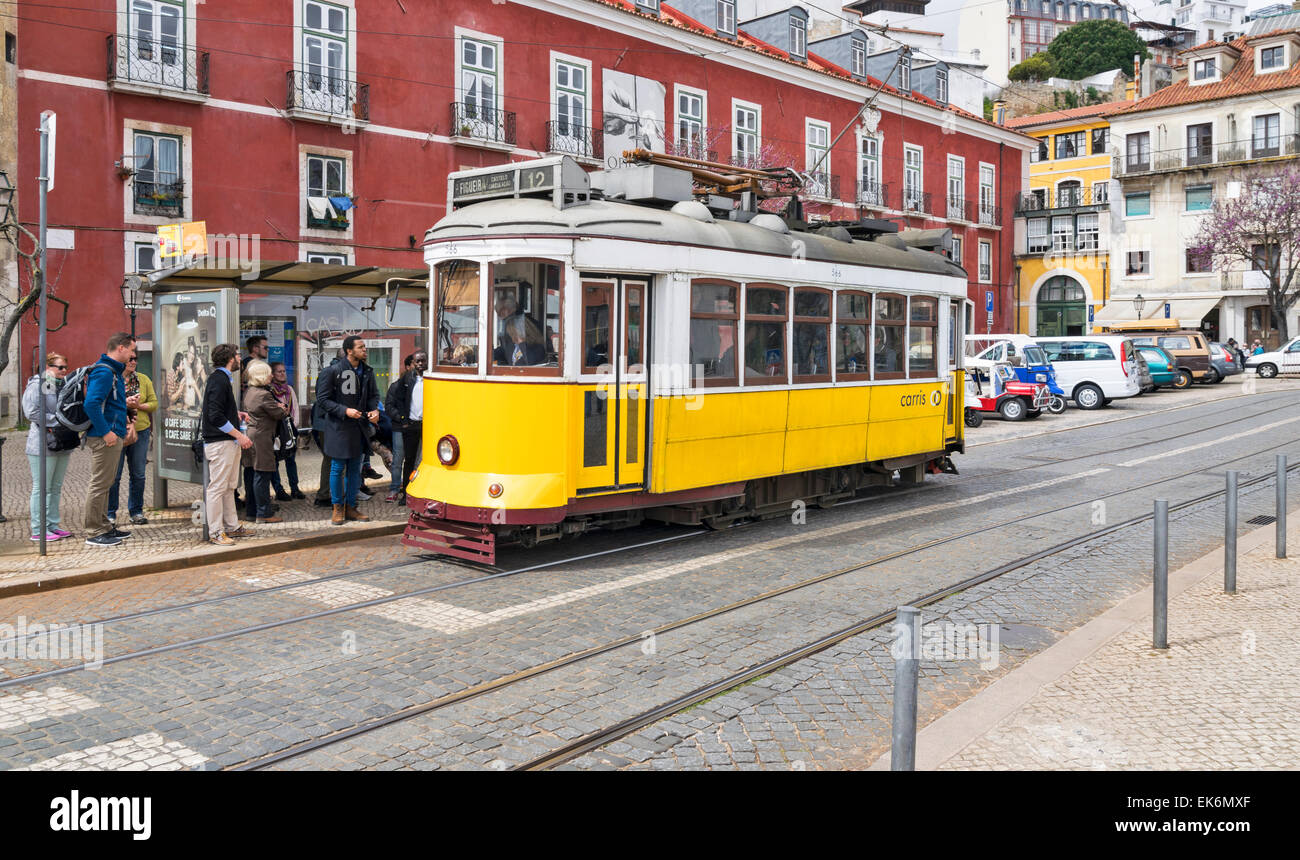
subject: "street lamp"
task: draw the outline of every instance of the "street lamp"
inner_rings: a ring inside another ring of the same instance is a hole
[[[149,306],[142,298],[143,279],[139,276],[134,274],[127,274],[121,287],[124,306],[130,311],[130,333],[133,339],[136,335],[136,310]]]
[[[1139,292],[1133,300],[1133,304],[1138,320],[1142,319],[1142,313],[1146,303],[1144,298]]]

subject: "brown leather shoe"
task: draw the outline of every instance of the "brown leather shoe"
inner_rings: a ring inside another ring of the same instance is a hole
[[[256,523],[260,524],[273,523],[279,523],[284,522],[283,518],[274,515],[269,517],[260,517],[256,518]]]
[[[349,505],[345,507],[345,516],[347,520],[366,522],[370,521],[369,517],[361,513],[361,512],[353,506]]]
[[[332,525],[342,525],[345,521],[345,506],[340,504],[334,504],[331,522]]]
[[[240,538],[253,536],[257,533],[250,529],[245,524],[240,523],[236,529],[225,532],[226,537]]]

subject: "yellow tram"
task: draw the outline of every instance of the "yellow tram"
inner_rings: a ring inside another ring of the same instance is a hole
[[[599,527],[620,527],[648,519],[719,527],[737,519],[790,511],[794,501],[827,505],[868,486],[920,482],[926,471],[950,470],[949,453],[963,450],[961,339],[967,314],[967,275],[942,253],[948,231],[903,231],[877,220],[811,226],[758,210],[753,200],[694,199],[691,173],[653,164],[588,175],[569,156],[450,174],[451,212],[427,232],[424,245],[432,295],[430,367],[424,377],[423,459],[408,488],[410,518],[403,541],[422,549],[492,563],[498,541],[517,541],[526,546]]]

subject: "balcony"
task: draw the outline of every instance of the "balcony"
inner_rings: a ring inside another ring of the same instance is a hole
[[[857,189],[856,198],[858,205],[864,207],[885,209],[889,207],[888,196],[888,185],[870,180],[857,182]]]
[[[110,90],[171,98],[184,101],[203,103],[209,98],[209,53],[157,40],[110,34],[107,38],[107,82]]]
[[[692,140],[669,141],[665,142],[665,154],[680,157],[717,163],[718,159],[718,151],[714,149],[707,149],[702,139],[694,139]]]
[[[931,193],[927,192],[922,192],[905,188],[903,196],[903,211],[924,214],[932,214]]]
[[[806,177],[802,189],[803,196],[812,199],[829,201],[839,199],[840,177],[824,172],[810,172],[803,175]]]
[[[354,128],[369,124],[369,86],[347,78],[345,74],[337,70],[317,66],[286,72],[286,111],[291,117],[312,121],[331,123]]]
[[[977,205],[978,225],[989,227],[998,227],[1002,225],[1002,214],[1001,207],[984,204]]]
[[[1054,195],[1046,188],[1039,193],[1025,193],[1018,195],[1016,211],[1022,213],[1046,212],[1056,209],[1065,209],[1094,206],[1108,206],[1108,186],[1103,186],[1098,194],[1099,189],[1066,187],[1058,189]]]
[[[969,201],[965,201],[962,197],[947,196],[947,218],[950,220],[960,220],[967,221],[971,220],[969,210]]]
[[[133,213],[139,215],[161,217],[181,217],[183,213],[183,181],[153,181],[141,180],[138,174],[133,183]]]
[[[580,160],[598,161],[603,158],[603,133],[599,130],[565,121],[550,121],[546,124],[548,153],[568,155]]]
[[[516,113],[484,106],[474,102],[454,102],[450,104],[452,136],[454,142],[492,149],[507,150],[513,149],[516,143]]]
[[[1131,176],[1188,169],[1204,169],[1209,167],[1242,163],[1264,158],[1300,156],[1300,135],[1283,135],[1258,139],[1246,139],[1217,144],[1203,144],[1137,157],[1116,156],[1113,162],[1113,173],[1117,176]]]

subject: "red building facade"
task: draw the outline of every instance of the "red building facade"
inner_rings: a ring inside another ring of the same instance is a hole
[[[816,44],[757,38],[735,19],[702,21],[658,0],[446,0],[288,0],[271,4],[260,0],[83,0],[85,10],[18,3],[23,22],[18,101],[20,218],[36,223],[39,113],[51,109],[59,115],[58,180],[49,200],[51,294],[69,303],[67,327],[49,336],[50,348],[67,354],[74,366],[95,359],[107,335],[129,325],[120,287],[125,273],[159,267],[153,248],[158,225],[205,220],[209,233],[244,237],[264,260],[421,268],[420,238],[445,213],[447,172],[566,152],[590,166],[616,164],[625,142],[724,161],[780,163],[811,171],[806,210],[812,217],[883,217],[917,227],[952,227],[983,331],[987,293],[993,294],[993,330],[1011,330],[1014,244],[1011,207],[1023,183],[1031,139],[915,93],[906,94],[818,55]],[[287,331],[358,328],[333,318],[356,310],[291,309],[285,303],[240,309],[270,319],[285,315]],[[34,372],[36,327],[22,326],[22,371]],[[145,312],[136,326],[146,347],[151,323]],[[856,122],[857,111],[879,89],[872,111]]]

